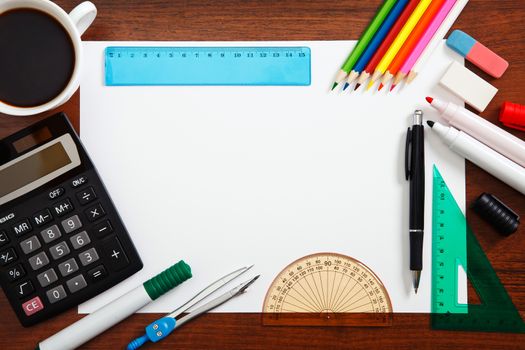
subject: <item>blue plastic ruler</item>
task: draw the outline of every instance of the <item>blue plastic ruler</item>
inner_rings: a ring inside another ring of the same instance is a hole
[[[311,84],[311,53],[309,47],[107,47],[105,51],[105,84],[109,86],[189,85],[257,85],[280,86],[303,86]]]
[[[438,169],[434,166],[433,172],[432,249],[432,323],[433,329],[447,330],[525,333],[525,325],[518,311],[482,249],[474,234],[467,225],[466,220]],[[459,304],[457,300],[458,288],[458,265],[464,266],[468,278],[479,296],[480,304]]]

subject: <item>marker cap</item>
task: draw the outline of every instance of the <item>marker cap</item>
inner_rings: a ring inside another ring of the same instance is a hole
[[[503,104],[500,110],[500,114],[499,119],[505,126],[516,129],[520,130],[525,131],[525,106],[520,104],[512,103],[507,101],[503,103]]]

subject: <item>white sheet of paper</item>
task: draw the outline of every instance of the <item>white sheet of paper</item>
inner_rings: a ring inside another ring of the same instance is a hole
[[[426,214],[423,270],[419,294],[414,295],[408,261],[408,183],[404,177],[405,136],[415,109],[423,109],[426,118],[440,120],[423,98],[428,95],[459,103],[458,99],[436,85],[452,59],[462,61],[442,45],[436,51],[424,70],[413,83],[389,94],[384,91],[328,93],[335,73],[356,41],[308,42],[84,42],[84,71],[81,83],[81,137],[101,175],[144,262],[144,268],[132,277],[79,307],[80,313],[89,313],[144,282],[182,258],[192,267],[194,277],[160,299],[144,308],[142,312],[167,312],[174,309],[217,278],[239,267],[255,264],[253,271],[235,282],[239,283],[258,273],[262,276],[246,293],[216,309],[223,312],[261,312],[266,290],[280,271],[295,259],[317,252],[336,252],[348,255],[362,261],[379,276],[388,290],[395,312],[430,312],[432,163],[437,165],[461,207],[465,207],[465,179],[464,160],[452,152],[427,130],[426,135]],[[186,46],[309,46],[312,53],[312,85],[307,87],[108,87],[104,86],[104,48],[113,45]]]

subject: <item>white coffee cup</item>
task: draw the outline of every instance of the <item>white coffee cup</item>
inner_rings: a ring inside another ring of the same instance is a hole
[[[82,49],[81,36],[93,22],[97,14],[97,10],[94,4],[88,1],[82,3],[76,7],[68,15],[64,10],[54,3],[48,0],[0,0],[0,15],[6,11],[21,8],[30,8],[38,10],[51,16],[57,20],[65,29],[69,35],[75,51],[75,63],[72,75],[66,87],[53,99],[41,105],[32,107],[19,107],[6,104],[0,101],[0,113],[18,116],[25,116],[38,114],[55,108],[67,102],[79,87],[82,62]]]

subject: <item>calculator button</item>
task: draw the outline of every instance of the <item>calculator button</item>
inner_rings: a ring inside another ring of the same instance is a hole
[[[17,256],[13,248],[9,248],[9,249],[4,251],[0,253],[0,265],[3,266],[4,266],[16,260],[17,258]]]
[[[100,265],[88,271],[88,277],[91,281],[95,282],[100,280],[106,277],[107,276],[107,272],[103,265]]]
[[[7,270],[6,274],[9,281],[10,282],[12,282],[24,276],[26,273],[23,267],[19,264]]]
[[[63,195],[65,192],[64,188],[60,187],[57,188],[53,190],[48,193],[48,198],[52,200],[57,198]]]
[[[79,253],[79,258],[83,266],[86,266],[100,259],[99,258],[97,251],[94,249],[96,248],[92,248],[80,254]]]
[[[74,249],[79,249],[85,245],[89,244],[91,241],[86,231],[84,231],[77,234],[70,238],[70,241]]]
[[[29,280],[17,285],[17,287],[15,289],[17,294],[19,298],[22,298],[33,292],[34,290],[33,284]]]
[[[39,296],[33,298],[22,304],[22,307],[24,311],[27,316],[30,316],[44,309],[44,306]]]
[[[9,239],[6,232],[2,230],[1,232],[0,230],[0,247],[8,243],[9,241]]]
[[[47,297],[50,303],[53,304],[65,298],[66,298],[67,295],[62,285],[60,285],[46,292]]]
[[[97,204],[97,205],[92,207],[85,211],[85,213],[89,221],[95,221],[102,217],[106,214],[101,204]]]
[[[73,210],[74,208],[71,202],[67,197],[66,199],[60,202],[54,204],[52,209],[55,214],[60,217],[65,215]]]
[[[84,205],[96,199],[97,197],[92,187],[88,187],[88,188],[84,190],[79,192],[76,194],[77,198],[81,205]]]
[[[53,218],[51,212],[47,209],[46,209],[34,214],[33,218],[33,222],[38,226],[41,226],[53,220]]]
[[[74,293],[86,287],[88,285],[87,284],[82,274],[77,276],[71,279],[66,282],[68,288],[71,293]]]
[[[54,225],[44,230],[40,233],[45,243],[49,243],[61,237],[61,233],[57,225]]]
[[[37,278],[41,286],[42,287],[46,287],[51,284],[58,280],[58,277],[54,269],[49,269],[38,275]]]
[[[49,249],[51,255],[54,260],[56,260],[60,258],[69,254],[70,250],[68,246],[65,241],[63,241],[54,246]]]
[[[32,230],[32,227],[28,219],[25,219],[21,221],[13,226],[12,229],[14,233],[16,236],[20,236]]]
[[[102,247],[106,256],[106,260],[109,264],[110,269],[118,271],[122,269],[128,265],[129,261],[117,237],[112,238],[104,242]]]
[[[98,238],[102,237],[108,234],[113,232],[113,228],[109,220],[106,220],[98,224],[93,227],[93,231]]]
[[[66,233],[70,233],[82,227],[82,224],[78,215],[75,215],[71,217],[66,219],[61,222],[63,228]]]
[[[29,254],[35,251],[41,247],[41,245],[37,237],[33,236],[28,239],[25,240],[20,243],[20,246],[24,254]]]
[[[43,267],[49,264],[49,260],[45,252],[42,252],[28,259],[28,261],[30,265],[33,270],[38,270]]]
[[[74,258],[72,258],[58,265],[58,268],[62,276],[65,277],[77,271],[79,268]]]
[[[76,188],[88,182],[88,180],[87,176],[80,176],[73,180],[72,179],[71,186],[74,188]]]

